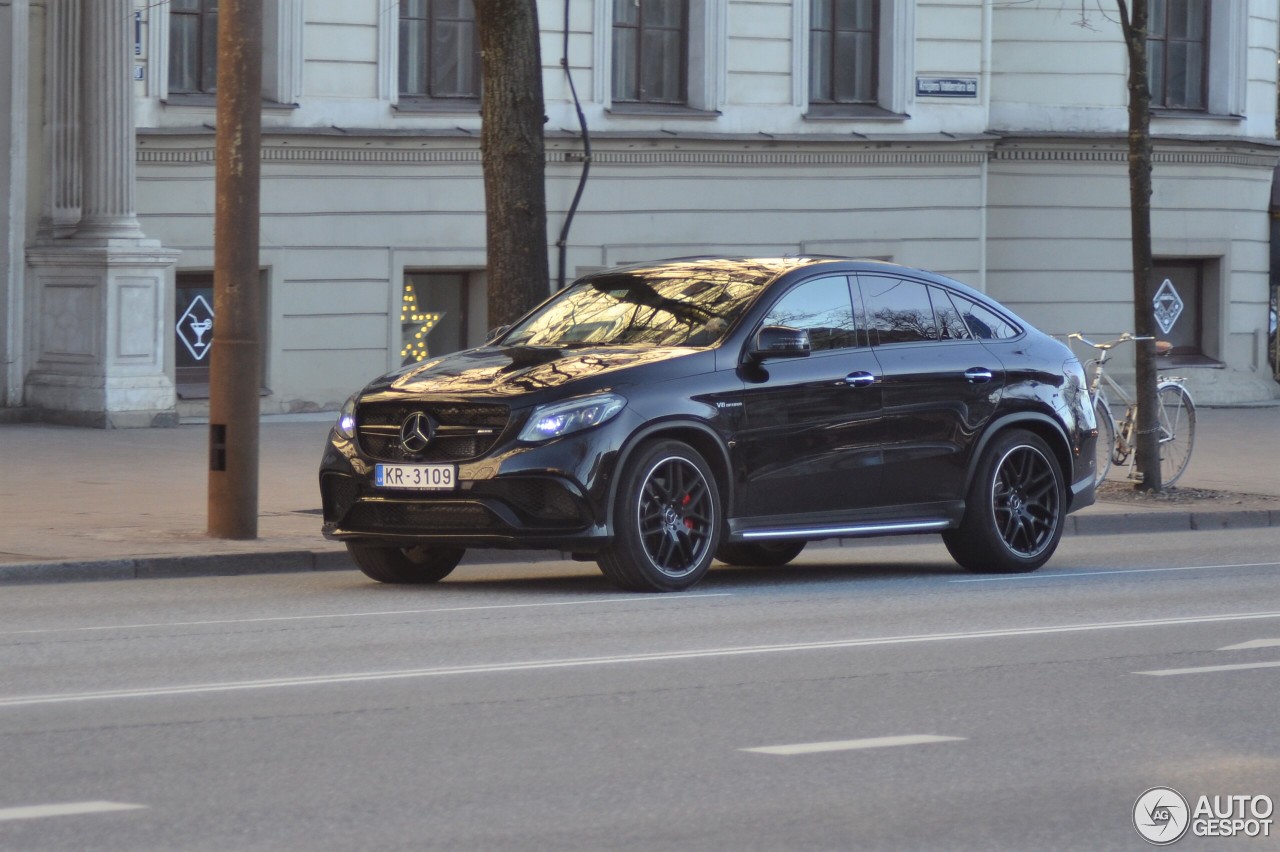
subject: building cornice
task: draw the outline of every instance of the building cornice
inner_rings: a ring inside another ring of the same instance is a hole
[[[593,134],[592,162],[599,165],[820,166],[867,165],[973,165],[988,161],[1037,161],[1125,163],[1128,157],[1126,136],[1119,134],[898,135],[881,138],[829,135],[781,136],[714,134],[667,136],[628,134]],[[482,163],[478,136],[465,130],[432,132],[368,131],[326,128],[318,129],[263,129],[262,163],[267,164],[348,164],[362,166]],[[1153,138],[1153,163],[1161,164],[1219,165],[1272,168],[1280,157],[1280,143],[1275,140],[1162,136]],[[204,127],[184,131],[140,131],[136,157],[138,165],[210,166],[214,161],[214,131]],[[582,162],[580,139],[570,134],[547,134],[546,155],[548,165]]]

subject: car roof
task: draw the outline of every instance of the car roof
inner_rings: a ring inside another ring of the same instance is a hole
[[[801,269],[829,265],[853,272],[885,272],[926,279],[935,283],[951,285],[970,294],[988,299],[981,292],[968,285],[944,275],[883,260],[819,254],[804,254],[785,256],[739,256],[697,255],[626,264],[583,276],[583,280],[600,279],[615,275],[634,275],[663,277],[674,274],[713,278],[721,277],[764,284],[786,273]]]

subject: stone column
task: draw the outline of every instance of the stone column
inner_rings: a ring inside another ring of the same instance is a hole
[[[133,8],[132,0],[90,0],[82,5],[82,134],[84,157],[84,176],[81,220],[76,232],[78,239],[140,239],[143,235],[137,219],[135,203],[136,147],[131,56]]]
[[[47,182],[50,222],[26,254],[32,288],[29,310],[35,364],[25,378],[24,405],[43,420],[103,428],[176,424],[176,399],[169,354],[173,344],[173,271],[179,253],[145,237],[138,221],[135,204],[136,144],[131,48],[133,0],[47,0],[55,11],[47,47],[53,54],[48,67],[62,67],[46,89],[46,109],[54,122],[66,116],[72,126],[53,130],[50,154],[54,171]],[[78,138],[82,173],[76,178],[77,159],[74,144]],[[79,220],[74,221],[79,191]]]
[[[73,236],[81,215],[82,153],[80,135],[80,6],[77,0],[49,0],[46,7],[45,74],[46,85],[45,150],[45,179],[46,205],[40,231],[41,240]]]
[[[25,368],[24,308],[26,280],[23,255],[26,242],[28,143],[29,18],[31,12],[27,0],[0,3],[0,413],[20,407],[23,372]]]

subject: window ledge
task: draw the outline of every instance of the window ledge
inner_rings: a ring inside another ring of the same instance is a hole
[[[1153,108],[1151,112],[1151,119],[1196,120],[1202,120],[1238,123],[1244,121],[1245,117],[1241,115],[1208,113],[1203,111],[1160,109]]]
[[[417,116],[426,115],[480,115],[480,101],[470,99],[440,99],[436,100],[424,99],[403,99],[392,105],[392,113]]]
[[[802,116],[805,121],[842,121],[853,120],[904,121],[910,118],[908,114],[896,113],[878,106],[870,105],[843,105],[811,104],[808,111]]]
[[[715,110],[706,110],[674,104],[615,103],[607,111],[610,115],[629,118],[634,117],[651,117],[701,119],[714,119],[720,117],[721,113]]]
[[[216,108],[216,94],[209,93],[207,94],[171,94],[161,99],[161,103],[167,107],[183,107]]]
[[[177,94],[161,99],[161,104],[170,108],[216,109],[217,105],[216,94]],[[296,103],[284,103],[264,98],[262,102],[262,110],[267,111],[275,111],[286,112],[299,109],[300,105]]]

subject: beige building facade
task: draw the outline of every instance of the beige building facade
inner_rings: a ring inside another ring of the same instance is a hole
[[[883,258],[948,274],[984,289],[1048,332],[1116,335],[1133,326],[1126,140],[1126,54],[1117,22],[1095,7],[1086,17],[1057,2],[1009,3],[973,0],[626,0],[540,2],[552,281],[623,262],[702,253],[767,254],[825,253]],[[0,7],[0,143],[11,155],[0,166],[0,345],[4,352],[0,411],[107,427],[159,424],[202,413],[217,320],[212,314],[215,102],[208,46],[215,0],[7,0]],[[264,412],[329,410],[372,376],[411,359],[482,343],[486,332],[484,223],[473,21],[460,0],[265,0],[261,254]],[[1156,310],[1197,401],[1220,404],[1280,395],[1266,361],[1272,177],[1280,152],[1275,142],[1279,16],[1271,0],[1160,0],[1168,14],[1158,34],[1153,236],[1162,295]],[[585,146],[579,108],[591,148],[589,175],[583,184]]]

